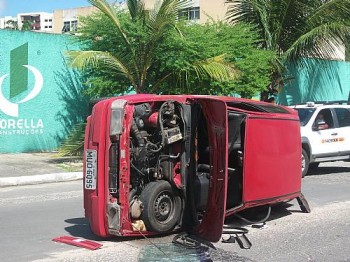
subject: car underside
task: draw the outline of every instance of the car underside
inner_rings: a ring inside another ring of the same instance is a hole
[[[298,142],[298,132],[295,137],[292,132],[299,130],[296,116],[278,107],[271,113],[244,101],[234,101],[209,97],[181,96],[133,96],[101,102],[95,106],[92,116],[88,120],[85,143],[85,155],[96,159],[86,161],[84,183],[84,208],[94,233],[101,236],[115,235],[119,236],[148,235],[171,232],[178,229],[185,230],[211,241],[217,241],[220,236],[225,217],[250,207],[265,205],[292,199],[300,195],[300,148],[293,148],[293,139]],[[293,129],[286,134],[292,142],[280,147],[265,146],[265,141],[259,140],[267,135],[269,131],[254,131],[265,124],[275,125],[276,133],[271,141],[278,141],[284,138],[285,125]],[[290,165],[290,160],[296,160],[296,167],[291,169],[281,178],[278,168],[282,166],[280,162],[275,169],[266,164],[278,155],[283,164]],[[275,189],[276,185],[268,180],[277,178],[277,183],[290,183],[281,189]],[[270,173],[261,181],[266,172]],[[269,170],[261,170],[265,165]],[[256,166],[251,168],[253,161]]]

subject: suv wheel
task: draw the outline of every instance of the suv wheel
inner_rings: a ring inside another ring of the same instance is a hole
[[[305,149],[302,149],[302,177],[305,177],[306,173],[307,174],[309,166],[309,158],[307,153]]]

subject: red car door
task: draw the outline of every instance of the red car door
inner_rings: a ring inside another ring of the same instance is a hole
[[[286,199],[288,196],[295,197],[299,195],[301,186],[301,146],[300,135],[294,135],[300,133],[300,129],[298,121],[293,115],[287,114],[262,114],[260,115],[249,115],[246,122],[245,147],[243,165],[243,201],[246,206],[253,205],[258,202],[264,201],[270,203],[282,198]]]
[[[225,216],[225,212],[227,188],[227,142],[228,138],[227,129],[227,112],[226,105],[223,101],[211,99],[200,99],[199,103],[200,103],[207,121],[210,152],[210,161],[211,165],[210,176],[207,205],[206,211],[201,222],[195,229],[195,233],[202,238],[212,242],[216,242],[220,239],[222,232]]]

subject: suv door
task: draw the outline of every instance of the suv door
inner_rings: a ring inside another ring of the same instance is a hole
[[[339,153],[342,155],[350,155],[350,108],[334,108],[336,119],[338,126],[339,127],[334,130],[334,133],[337,133],[337,140],[335,143],[338,147]]]
[[[339,134],[335,127],[335,123],[332,112],[330,108],[326,108],[319,111],[312,119],[312,125],[307,126],[310,128],[311,135],[308,137],[311,145],[312,145],[312,155],[319,157],[323,157],[337,155],[339,150],[338,151],[338,146],[336,142],[339,138]],[[324,129],[318,129],[317,124],[317,118],[323,114],[324,120],[328,127]]]

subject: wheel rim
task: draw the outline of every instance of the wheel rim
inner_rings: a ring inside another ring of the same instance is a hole
[[[159,223],[165,224],[170,220],[172,219],[174,210],[174,201],[173,197],[168,193],[170,192],[161,192],[156,199],[154,206],[154,211],[155,217]]]
[[[306,163],[306,161],[303,153],[302,156],[302,171],[304,171]]]

